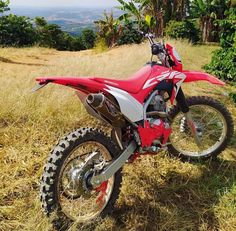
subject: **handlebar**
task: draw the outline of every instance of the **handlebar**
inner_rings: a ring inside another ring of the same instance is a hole
[[[165,46],[164,42],[156,42],[154,41],[155,35],[151,33],[144,33],[143,31],[139,30],[136,31],[141,34],[141,35],[149,40],[151,46],[152,54],[158,56],[159,59],[164,66],[169,67],[171,67],[170,66],[169,59],[170,61],[169,55],[165,47]]]
[[[144,37],[148,39],[151,45],[153,45],[155,43],[153,39],[155,38],[155,35],[151,33],[146,33],[140,30],[137,30],[138,34],[139,33]]]

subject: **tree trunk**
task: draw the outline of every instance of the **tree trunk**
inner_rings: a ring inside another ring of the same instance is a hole
[[[202,36],[202,40],[204,43],[209,42],[213,42],[214,40],[212,35],[212,31],[214,27],[213,20],[210,16],[206,16],[201,19],[201,26]]]
[[[159,37],[162,36],[163,36],[164,30],[164,26],[163,13],[161,8],[162,4],[161,6],[161,1],[157,0],[151,0],[153,12],[152,15],[154,16],[156,25],[154,29],[154,31],[155,35]]]

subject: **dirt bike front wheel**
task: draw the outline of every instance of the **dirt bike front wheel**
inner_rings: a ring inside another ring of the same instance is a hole
[[[189,106],[192,119],[196,129],[197,134],[200,140],[200,144],[197,145],[189,127],[185,115],[180,111],[179,107],[175,106],[170,112],[171,124],[172,129],[172,133],[170,137],[170,145],[168,146],[168,150],[170,154],[177,156],[185,160],[192,160],[207,159],[211,157],[215,157],[221,153],[225,149],[231,138],[233,134],[233,120],[228,110],[219,102],[211,98],[207,97],[199,96],[201,97],[191,97],[186,100]]]
[[[59,142],[50,155],[47,163],[44,169],[41,185],[41,200],[45,211],[49,216],[53,213],[57,215],[53,219],[53,223],[56,229],[61,230],[65,230],[73,223],[88,223],[92,220],[98,217],[104,217],[112,212],[115,202],[118,197],[121,184],[121,169],[107,181],[102,183],[98,188],[92,189],[88,183],[88,179],[93,175],[95,166],[100,166],[101,170],[104,163],[113,159],[119,154],[119,150],[111,140],[100,131],[92,128],[84,128],[73,132]]]

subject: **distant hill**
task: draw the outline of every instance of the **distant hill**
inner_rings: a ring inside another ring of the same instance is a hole
[[[115,17],[119,17],[122,12],[115,8],[105,8],[107,9],[101,8],[69,8],[71,7],[66,8],[56,7],[42,8],[36,7],[38,8],[32,7],[12,7],[10,13],[12,13],[21,16],[26,16],[32,18],[32,19],[38,16],[43,17],[50,23],[56,24],[60,26],[62,30],[76,35],[81,33],[84,28],[88,28],[95,29],[94,21],[99,19],[103,17],[104,11],[108,12],[113,11]]]

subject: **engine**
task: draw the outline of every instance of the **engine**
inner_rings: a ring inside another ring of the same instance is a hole
[[[154,111],[160,111],[165,112],[166,110],[166,104],[164,99],[162,95],[158,95],[158,94],[155,96],[154,97],[150,104],[151,105],[153,106]]]
[[[166,103],[164,97],[164,93],[160,92],[154,96],[148,106],[146,114],[147,114],[147,117],[145,121],[143,126],[139,125],[138,130],[141,145],[143,152],[148,151],[155,152],[165,145],[168,139],[171,132],[171,129],[168,122],[167,115],[167,108]]]

